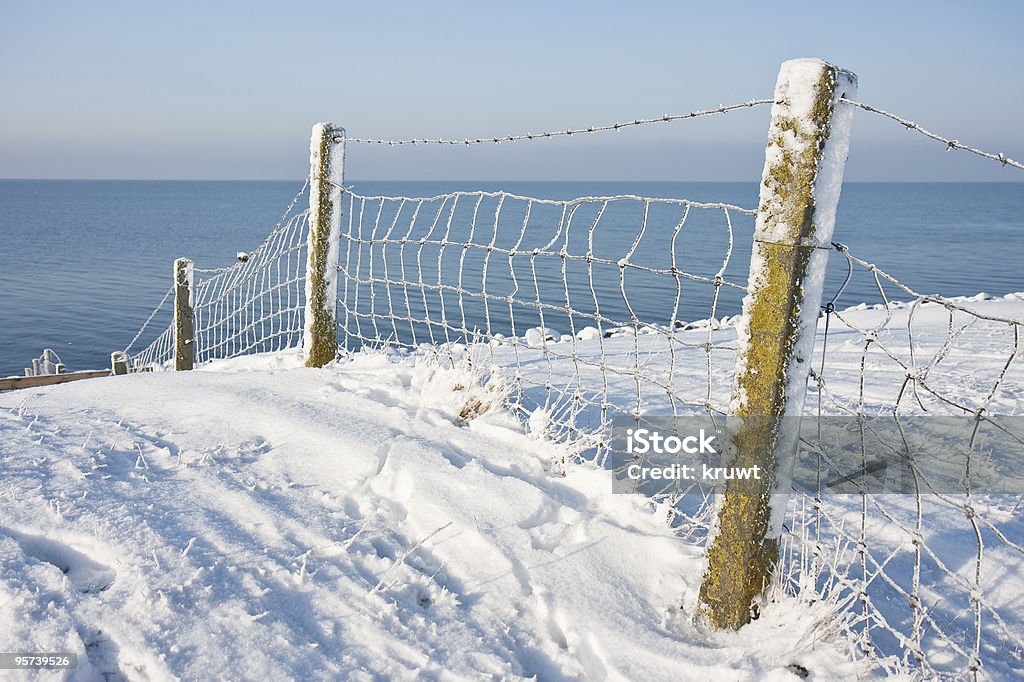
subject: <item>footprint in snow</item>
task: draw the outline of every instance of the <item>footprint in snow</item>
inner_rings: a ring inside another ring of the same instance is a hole
[[[116,579],[116,571],[110,567],[60,541],[43,536],[23,533],[6,528],[0,527],[0,534],[9,536],[19,544],[23,552],[28,556],[53,565],[64,573],[75,590],[82,593],[97,593],[109,589]]]

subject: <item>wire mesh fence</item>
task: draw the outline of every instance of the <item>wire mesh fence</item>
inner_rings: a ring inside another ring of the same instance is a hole
[[[731,204],[628,195],[549,199],[500,192],[460,191],[425,197],[362,195],[346,188],[343,194],[337,312],[339,355],[380,347],[469,358],[511,384],[511,407],[536,431],[567,444],[569,455],[607,465],[613,416],[725,416],[730,412],[738,343],[734,317],[747,290],[745,268],[756,211]],[[1024,573],[1024,496],[975,485],[979,472],[998,472],[1024,450],[1024,429],[1012,417],[1024,415],[1020,316],[999,300],[962,300],[923,295],[836,243],[832,263],[874,283],[877,300],[847,300],[844,288],[823,307],[804,415],[800,446],[817,455],[817,486],[792,489],[776,588],[803,598],[832,600],[864,654],[886,668],[934,678],[1024,676],[1024,605],[1017,594],[1000,587],[1004,577]],[[195,271],[196,361],[297,347],[302,340],[308,211],[295,211],[295,201],[265,243],[230,268]],[[868,436],[884,416],[899,431],[921,416],[966,416],[979,426],[960,433],[955,456],[939,461],[904,437],[893,452],[903,476],[901,490],[872,486],[863,475],[841,494],[828,488],[828,419],[845,416],[859,430],[864,474],[872,474]],[[174,353],[170,290],[125,351],[134,370],[168,366]],[[469,144],[540,139],[719,114],[772,101],[752,100],[744,104],[597,127],[466,140],[348,139],[367,144]],[[700,542],[710,530],[713,498],[678,488],[660,496],[681,534]],[[954,149],[965,150],[1017,170],[1018,162],[937,135],[899,117],[849,99],[840,104],[881,115]],[[1016,449],[992,450],[984,437],[995,429]]]
[[[230,358],[246,354],[275,351],[298,346],[301,336],[305,288],[305,260],[308,211],[303,211],[292,216],[254,252],[244,256],[245,260],[227,268],[209,270],[195,269],[199,278],[195,285],[194,297],[196,350],[196,361],[200,363],[219,358]]]
[[[297,347],[301,340],[305,290],[308,211],[295,209],[306,190],[305,184],[292,201],[278,225],[254,251],[238,253],[238,262],[228,267],[213,269],[195,269],[189,304],[195,315],[195,360],[200,363],[254,353],[267,352]],[[173,361],[175,348],[173,323],[174,287],[171,287],[124,351],[131,372],[170,368]]]
[[[543,421],[548,429],[561,435],[602,432],[614,411],[636,414],[653,410],[674,415],[691,408],[725,414],[728,402],[724,368],[733,361],[734,346],[715,343],[711,332],[721,324],[718,309],[725,300],[735,309],[746,288],[728,277],[733,274],[734,221],[752,223],[753,211],[729,204],[629,196],[587,197],[568,200],[537,199],[500,192],[457,192],[426,198],[365,196],[346,192],[348,222],[342,234],[338,315],[341,348],[353,352],[367,345],[416,348],[422,345],[462,353],[468,344],[488,364],[509,368],[516,409]]]
[[[174,287],[171,286],[124,350],[126,356],[128,372],[150,371],[167,366],[173,360],[174,352],[173,328],[170,321],[173,315],[173,303]],[[145,339],[152,337],[151,342],[136,350],[136,344],[145,343]]]
[[[728,414],[736,347],[730,318],[720,316],[721,302],[742,297],[746,286],[725,276],[733,259],[735,223],[749,222],[754,212],[737,206],[639,197],[594,197],[563,201],[541,200],[501,193],[459,192],[426,198],[363,196],[349,192],[340,267],[339,337],[343,351],[354,352],[368,346],[439,350],[499,369],[513,385],[513,407],[550,437],[578,445],[575,454],[605,463],[612,416]],[[1019,632],[1024,625],[1018,602],[992,589],[1003,571],[1024,569],[1019,538],[1019,497],[945,487],[933,475],[934,462],[905,455],[913,488],[892,493],[869,488],[853,493],[794,490],[780,570],[789,592],[850,596],[851,627],[866,653],[896,670],[955,675],[1001,666],[1012,669],[1024,647]],[[1004,429],[1022,446],[1023,430],[992,415],[1021,414],[1020,321],[1000,314],[1000,301],[963,301],[920,295],[837,243],[836,252],[852,273],[876,281],[879,301],[844,301],[841,292],[824,306],[805,418],[812,421],[840,415],[860,419],[867,430],[879,415],[902,417],[968,414]],[[712,500],[679,490],[667,495],[680,531],[695,539],[707,535]],[[974,463],[969,456],[944,475],[958,481],[980,467],[981,454]],[[805,435],[803,447],[827,451],[828,443]]]
[[[929,677],[1017,677],[1024,673],[1024,619],[1019,596],[999,587],[1003,580],[1024,570],[1019,459],[1024,449],[1024,390],[1017,295],[1002,299],[951,299],[921,294],[837,244],[850,275],[868,277],[877,284],[877,298],[844,310],[828,305],[819,329],[818,352],[804,418],[812,422],[803,444],[823,460],[835,455],[835,442],[821,435],[821,424],[838,415],[849,419],[863,474],[846,494],[830,493],[819,475],[817,488],[795,496],[783,573],[808,575],[812,593],[826,586],[847,596],[854,630],[866,653]],[[901,474],[898,486],[871,483],[871,465],[888,461]]]

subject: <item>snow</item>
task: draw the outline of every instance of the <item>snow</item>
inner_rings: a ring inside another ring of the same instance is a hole
[[[561,467],[565,447],[544,438],[550,414],[538,407],[526,426],[501,406],[509,386],[504,374],[469,363],[450,365],[427,353],[404,355],[367,352],[321,369],[304,368],[297,350],[214,363],[188,373],[158,372],[0,393],[0,651],[65,651],[78,653],[79,668],[62,679],[421,679],[795,680],[806,669],[814,680],[872,675],[842,631],[843,616],[829,600],[775,595],[758,620],[737,633],[708,632],[693,620],[704,551],[665,523],[667,510],[637,495],[611,495],[611,472],[588,462]],[[840,354],[828,386],[838,394],[856,394],[857,373],[861,349],[838,325],[830,344]],[[922,306],[915,321],[921,341],[942,339],[949,319],[942,306]],[[571,339],[580,354],[657,342],[658,336],[595,338]],[[1024,412],[1024,384],[1017,373],[994,406],[1008,414]],[[1007,570],[985,597],[1015,603],[1022,575]],[[971,303],[988,313],[1022,315],[1024,301],[1019,295]],[[715,326],[716,343],[735,343],[735,327],[710,323],[677,333],[704,337]],[[885,311],[870,308],[842,312],[862,326],[885,319]],[[730,385],[731,357],[726,353],[713,369],[716,386]],[[966,375],[982,371],[983,358],[950,355]],[[1012,625],[1023,622],[1018,609],[1001,615]],[[18,679],[55,679],[61,674],[47,671]],[[503,344],[491,348],[497,359],[514,350]]]
[[[556,330],[546,327],[534,327],[529,329],[525,332],[524,337],[526,344],[531,347],[540,347],[544,345],[548,342],[561,342],[562,335]]]

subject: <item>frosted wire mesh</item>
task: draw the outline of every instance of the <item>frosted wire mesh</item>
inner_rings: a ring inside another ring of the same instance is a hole
[[[455,192],[428,198],[362,196],[347,191],[339,269],[339,336],[343,348],[352,352],[365,346],[428,347],[470,352],[509,372],[515,409],[541,419],[548,434],[566,441],[597,434],[592,454],[606,456],[602,438],[613,412],[679,415],[691,412],[725,414],[729,397],[728,372],[735,360],[735,344],[714,337],[720,304],[727,298],[735,308],[746,289],[725,277],[733,254],[733,222],[739,220],[751,231],[753,212],[731,205],[632,196],[590,197],[567,200],[536,199],[499,192]]]
[[[905,666],[929,677],[986,677],[985,668],[1024,674],[1024,615],[1019,596],[999,588],[1003,576],[1024,574],[1024,547],[1012,538],[1024,536],[1024,515],[1020,495],[978,493],[971,488],[971,475],[986,463],[973,431],[957,444],[964,452],[961,490],[935,487],[938,463],[914,450],[913,441],[908,439],[905,463],[911,478],[907,494],[869,492],[863,485],[855,495],[828,494],[820,485],[816,494],[793,496],[779,574],[797,591],[808,588],[848,601],[855,615],[851,624],[866,654],[877,657],[894,656]],[[1019,397],[1024,391],[1020,336],[1022,321],[974,310],[973,302],[922,295],[837,245],[851,276],[874,280],[879,299],[842,311],[829,305],[818,327],[818,343],[804,417],[820,420],[835,415],[856,416],[866,437],[874,417],[891,414],[900,428],[921,415],[971,415],[983,427],[1000,429],[1015,446],[1009,456],[1019,459],[1024,450],[1024,435],[1018,424],[999,417],[1022,414]],[[811,438],[804,444],[827,457],[830,443]],[[865,464],[878,455],[861,447]]]
[[[420,198],[347,196],[340,263],[339,333],[344,350],[367,346],[428,347],[464,352],[511,372],[514,407],[527,415],[544,414],[550,435],[568,441],[580,437],[600,459],[611,413],[655,415],[723,414],[727,411],[735,360],[735,332],[716,313],[726,296],[736,305],[745,288],[725,277],[732,254],[734,221],[749,221],[750,212],[730,206],[633,197],[611,197],[548,201],[499,193],[474,192]],[[911,494],[793,495],[778,577],[784,590],[848,600],[852,628],[868,656],[932,675],[956,676],[983,669],[988,656],[1004,665],[1023,649],[1024,620],[1012,597],[990,595],[1002,570],[1024,571],[1023,548],[1013,541],[1020,516],[1005,516],[1021,500],[929,491],[927,463],[911,466],[918,489]],[[1020,353],[1020,322],[973,312],[969,304],[919,295],[841,248],[845,261],[878,284],[879,300],[875,309],[841,311],[844,299],[833,300],[819,326],[817,353],[806,410],[808,417],[943,414],[992,414],[1014,404],[1023,383],[1014,363]],[[677,519],[705,529],[711,507],[705,499],[689,505],[680,494],[676,501]],[[944,335],[921,337],[915,327],[924,316],[947,315]],[[987,356],[984,375],[967,373],[957,360],[981,351]],[[672,282],[670,297],[659,299],[650,278]],[[889,290],[911,303],[892,303]]]
[[[129,372],[150,371],[155,368],[165,366],[173,361],[174,353],[173,329],[169,326],[173,319],[174,286],[171,286],[124,350],[128,361]],[[152,338],[149,344],[134,352],[135,345],[147,338]]]
[[[305,190],[305,185],[292,201],[280,223],[256,250],[240,255],[240,261],[229,267],[217,269],[194,269],[192,300],[194,316],[194,360],[199,363],[253,353],[275,351],[299,346],[302,341],[308,228],[308,211],[292,212]],[[131,372],[168,368],[173,365],[174,355],[173,313],[175,287],[171,287],[125,350]],[[132,349],[148,337],[154,340],[137,352]]]
[[[196,362],[235,357],[246,354],[281,350],[299,346],[302,338],[308,220],[308,210],[290,218],[254,253],[232,267],[218,270],[195,270],[194,303],[195,322]]]

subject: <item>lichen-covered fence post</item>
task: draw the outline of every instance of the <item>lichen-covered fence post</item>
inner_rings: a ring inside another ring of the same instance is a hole
[[[192,260],[181,258],[174,261],[174,316],[173,320],[174,340],[174,365],[175,371],[193,370],[195,354],[194,334],[193,283],[193,265]]]
[[[736,467],[758,466],[768,474],[752,487],[750,482],[730,481],[719,503],[716,525],[707,553],[707,567],[699,595],[701,611],[715,627],[737,629],[756,617],[757,599],[769,583],[778,555],[784,497],[776,477],[779,455],[796,444],[792,437],[780,438],[781,416],[801,414],[827,262],[851,131],[853,109],[837,105],[840,97],[855,97],[856,75],[815,59],[798,59],[783,63],[776,86],[764,166],[748,286],[739,328],[739,351],[731,414],[740,419],[727,447]]]
[[[337,303],[337,269],[341,235],[340,230],[345,139],[345,130],[329,123],[318,123],[312,128],[310,166],[310,201],[307,274],[305,288],[306,305],[303,344],[306,366],[321,367],[333,360],[337,353],[336,307]]]

